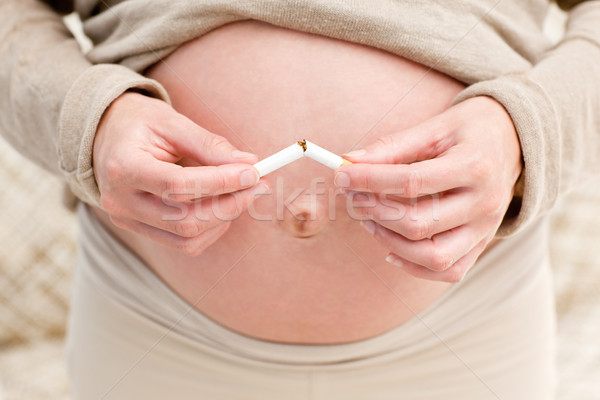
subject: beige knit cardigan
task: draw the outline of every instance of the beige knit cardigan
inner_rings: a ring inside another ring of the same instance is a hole
[[[549,210],[561,195],[600,170],[600,1],[564,1],[559,5],[571,9],[565,37],[553,47],[541,32],[548,5],[548,0],[458,0],[443,2],[404,0],[234,0],[149,0],[145,1],[103,0],[52,1],[54,9],[38,0],[1,0],[0,5],[0,133],[18,150],[43,167],[63,176],[73,193],[83,201],[98,205],[100,195],[92,171],[92,145],[97,124],[106,107],[125,90],[135,89],[168,102],[168,95],[160,85],[140,74],[147,67],[171,52],[180,44],[230,22],[248,19],[255,19],[276,25],[376,47],[408,58],[443,72],[469,85],[457,98],[456,102],[478,95],[490,96],[502,103],[511,116],[519,134],[525,166],[514,201],[519,211],[503,222],[498,235],[510,235]],[[84,55],[56,12],[71,10],[71,5],[82,17],[85,31],[94,43],[94,49]]]

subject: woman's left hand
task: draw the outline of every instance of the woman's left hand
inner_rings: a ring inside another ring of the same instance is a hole
[[[343,157],[355,163],[336,169],[334,182],[336,186],[349,190],[353,207],[366,230],[391,251],[386,260],[402,268],[414,276],[426,279],[453,282],[461,280],[493,238],[506,212],[513,195],[513,189],[522,169],[520,145],[512,120],[502,105],[488,97],[476,97],[453,106],[442,113],[410,129],[383,137],[364,149],[351,152]]]

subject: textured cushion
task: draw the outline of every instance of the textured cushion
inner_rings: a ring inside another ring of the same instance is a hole
[[[3,188],[0,193],[0,345],[10,342],[36,338],[49,335],[60,335],[64,332],[75,249],[75,216],[61,205],[63,184],[56,178],[24,159],[0,139],[0,183]]]
[[[558,347],[557,357],[559,386],[557,400],[590,400],[600,398],[600,343],[598,339],[600,335],[600,258],[597,247],[600,243],[600,181],[596,180],[589,183],[563,200],[557,207],[553,214],[550,241],[550,254],[554,272],[557,309]]]

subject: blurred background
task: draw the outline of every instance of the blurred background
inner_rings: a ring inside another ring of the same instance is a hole
[[[29,162],[13,150],[0,137],[0,186],[0,273],[0,400],[68,400],[69,392],[63,348],[72,271],[76,250],[76,217],[62,205],[63,185],[60,180]],[[600,246],[600,179],[590,182],[561,200],[552,215],[552,227],[550,249],[555,278],[558,331],[558,400],[600,400],[600,260],[597,250]],[[548,20],[547,34],[556,41],[561,35],[565,19],[561,12],[553,8]],[[70,16],[66,21],[77,31],[77,20]]]

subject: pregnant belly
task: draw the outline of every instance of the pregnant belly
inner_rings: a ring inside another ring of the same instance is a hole
[[[259,197],[250,210],[232,221],[227,233],[198,257],[188,257],[107,224],[108,228],[131,248],[175,291],[198,310],[222,325],[246,335],[270,341],[304,343],[339,343],[359,340],[377,335],[401,324],[432,303],[448,288],[448,284],[417,279],[384,261],[387,251],[363,230],[342,193],[336,191],[332,182],[332,171],[310,159],[301,159],[267,176],[273,189],[272,194]],[[364,146],[384,135],[401,131],[443,111],[463,86],[448,77],[407,60],[373,48],[248,21],[228,25],[187,43],[148,71],[147,75],[161,82],[169,92],[175,108],[205,128],[225,137],[242,150],[253,152],[263,158],[299,140],[305,138],[339,154]]]

